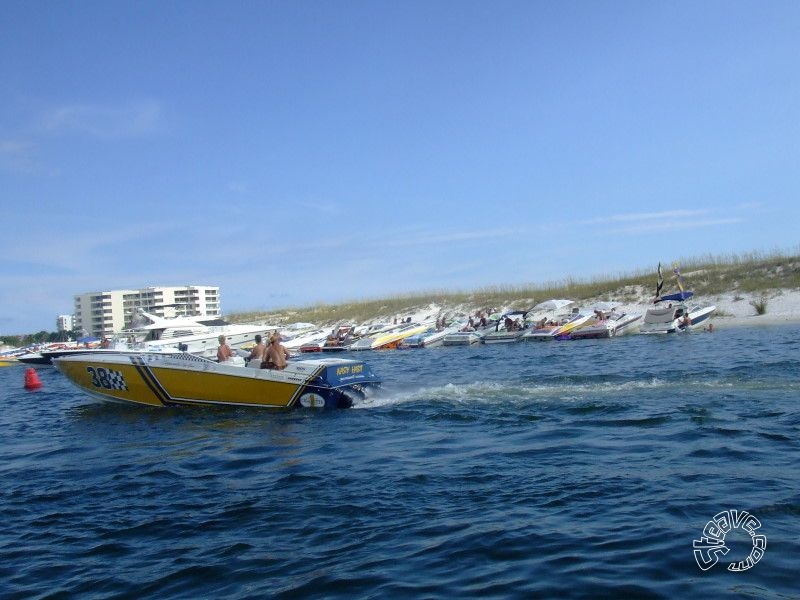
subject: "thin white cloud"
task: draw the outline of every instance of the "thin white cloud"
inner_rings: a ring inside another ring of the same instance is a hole
[[[597,230],[603,234],[620,235],[637,235],[650,233],[715,227],[736,224],[745,221],[743,217],[734,216],[715,218],[710,209],[676,209],[666,211],[642,213],[632,213],[612,215],[585,220],[580,224],[594,227],[603,226]],[[740,205],[740,208],[751,208],[747,205]]]
[[[70,105],[52,109],[43,115],[40,126],[43,131],[51,133],[77,133],[103,139],[116,139],[146,136],[158,132],[162,119],[162,110],[160,104],[154,101],[145,101],[122,106]]]
[[[592,225],[610,223],[619,223],[643,221],[659,221],[690,218],[708,214],[710,210],[699,210],[677,209],[675,210],[644,213],[635,213],[621,214],[599,217],[583,221],[582,224]]]
[[[675,219],[666,219],[656,222],[649,222],[636,224],[631,226],[605,230],[604,233],[611,234],[642,234],[678,230],[696,229],[709,227],[713,227],[736,224],[746,220],[738,217],[731,217],[733,218],[685,220]]]

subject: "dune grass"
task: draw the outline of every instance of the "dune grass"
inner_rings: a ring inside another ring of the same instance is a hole
[[[472,306],[486,310],[525,309],[550,298],[568,298],[578,301],[604,299],[625,302],[636,302],[653,295],[656,281],[656,264],[651,271],[638,271],[615,276],[598,276],[582,280],[570,277],[558,282],[550,282],[539,285],[488,287],[469,291],[436,290],[378,299],[366,299],[334,304],[320,303],[305,307],[290,307],[274,310],[255,310],[227,315],[228,320],[235,322],[267,322],[279,325],[302,321],[325,325],[345,322],[362,323],[378,318],[402,317],[434,304],[441,306]],[[763,299],[770,290],[800,288],[800,252],[788,253],[776,251],[766,254],[755,252],[742,255],[706,256],[677,260],[687,288],[693,290],[699,297],[727,293],[762,293]],[[662,265],[665,292],[677,289],[672,272],[673,264],[665,261]]]

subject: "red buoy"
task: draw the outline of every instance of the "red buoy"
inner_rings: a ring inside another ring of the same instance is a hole
[[[25,382],[24,387],[28,390],[35,390],[41,388],[43,385],[37,374],[36,370],[33,368],[28,368],[25,373]]]

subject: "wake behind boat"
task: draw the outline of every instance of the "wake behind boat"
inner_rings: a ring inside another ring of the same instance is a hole
[[[217,362],[187,353],[173,354],[140,354],[109,353],[105,354],[76,354],[55,359],[54,364],[72,383],[90,395],[104,400],[153,406],[212,405],[277,408],[306,407],[348,408],[354,400],[363,398],[372,390],[380,386],[380,381],[365,362],[332,358],[292,362],[283,370],[263,370]]]

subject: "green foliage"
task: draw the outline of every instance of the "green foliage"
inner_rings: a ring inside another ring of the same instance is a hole
[[[75,331],[59,332],[48,332],[43,330],[33,334],[8,336],[0,336],[0,342],[13,347],[22,347],[35,344],[62,342],[70,339],[74,340],[81,336],[80,332]]]

